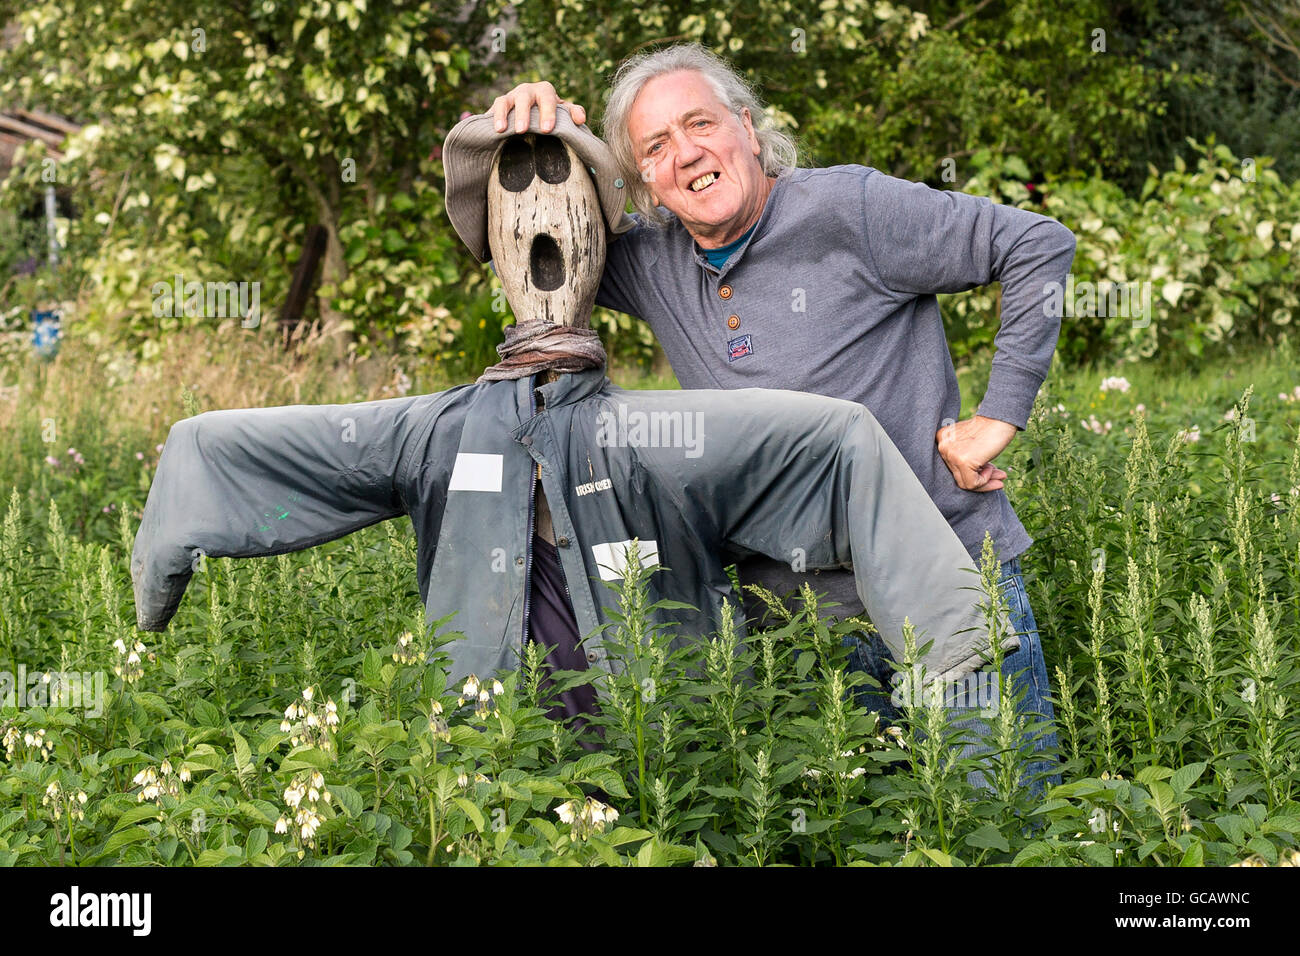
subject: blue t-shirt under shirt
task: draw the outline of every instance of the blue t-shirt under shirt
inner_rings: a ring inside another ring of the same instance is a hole
[[[729,258],[750,236],[755,230],[757,223],[735,241],[724,246],[714,249],[700,249],[711,265],[720,268]]]

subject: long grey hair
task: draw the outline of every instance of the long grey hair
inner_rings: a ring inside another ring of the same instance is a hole
[[[765,175],[774,176],[798,164],[798,147],[793,139],[773,125],[753,89],[725,60],[696,43],[686,43],[635,55],[624,62],[614,76],[602,124],[603,136],[625,174],[634,208],[652,225],[663,225],[668,221],[653,204],[650,190],[642,178],[627,126],[629,113],[636,98],[646,83],[659,76],[682,70],[694,70],[703,76],[729,111],[742,120],[742,110],[747,108],[760,148],[758,159]]]

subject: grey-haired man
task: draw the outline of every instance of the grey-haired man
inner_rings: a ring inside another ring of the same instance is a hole
[[[692,43],[633,57],[615,75],[602,131],[622,165],[638,225],[610,246],[597,303],[648,321],[684,388],[767,387],[806,391],[859,402],[873,412],[977,563],[986,531],[993,537],[1014,624],[1022,633],[1021,650],[1005,659],[1003,675],[1022,695],[1021,712],[1038,723],[1035,752],[1057,745],[1046,665],[1018,559],[1032,542],[1002,490],[1006,473],[993,463],[1026,422],[1053,355],[1061,320],[1043,290],[1065,279],[1076,247],[1072,232],[1053,219],[958,192],[935,190],[858,165],[799,169],[793,142],[769,125],[753,92],[725,62]],[[1001,321],[988,386],[976,414],[960,421],[960,394],[935,295],[963,291],[995,281],[1002,283]],[[783,593],[805,579],[838,603],[842,617],[862,611],[849,572],[802,573],[795,554],[790,564],[759,558],[739,565],[741,579]],[[498,129],[537,104],[545,130],[560,104],[581,124],[586,111],[559,99],[551,83],[522,84],[493,102]],[[888,653],[878,641],[855,642],[854,664],[889,682]],[[1034,776],[1052,771],[1055,763],[1039,759],[1029,768]],[[961,724],[979,726],[972,713]]]

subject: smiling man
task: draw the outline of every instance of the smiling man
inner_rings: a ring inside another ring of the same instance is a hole
[[[597,303],[647,320],[684,388],[764,387],[807,391],[862,403],[876,416],[977,564],[986,532],[992,536],[1021,650],[1005,659],[1003,677],[1024,693],[1020,708],[1041,732],[1032,746],[1037,752],[1056,745],[1046,666],[1018,560],[1032,542],[1002,490],[1006,473],[993,463],[1026,421],[1054,353],[1061,319],[1044,290],[1065,279],[1075,248],[1074,234],[1053,219],[958,192],[936,190],[859,165],[800,169],[794,142],[770,125],[754,92],[724,61],[693,43],[632,57],[614,76],[603,131],[623,170],[638,225],[610,245]],[[1000,326],[987,389],[975,415],[960,421],[960,394],[935,295],[965,291],[997,280],[1002,284]],[[806,580],[838,604],[837,617],[862,613],[849,570],[805,574],[795,552],[787,563],[756,557],[738,563],[741,580],[784,594]],[[563,104],[577,124],[585,122],[585,110],[559,99],[551,83],[519,85],[492,104],[498,130],[504,130],[509,109],[524,117],[536,102],[544,131]],[[892,673],[884,646],[874,637],[856,643],[852,661],[888,686]],[[863,701],[891,716],[888,700],[868,694]],[[1031,765],[1031,774],[1049,773],[1054,766],[1044,759]],[[760,617],[762,609],[747,592],[747,614]],[[977,728],[980,718],[966,713],[961,725]]]

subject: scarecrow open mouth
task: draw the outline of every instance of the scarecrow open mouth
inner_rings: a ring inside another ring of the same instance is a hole
[[[715,183],[720,176],[719,172],[714,171],[705,174],[692,181],[689,185],[690,190],[694,192],[700,192],[708,188]]]
[[[556,241],[548,234],[540,234],[534,237],[530,251],[530,274],[533,284],[538,290],[547,292],[557,290],[564,282],[565,270],[563,256]]]

